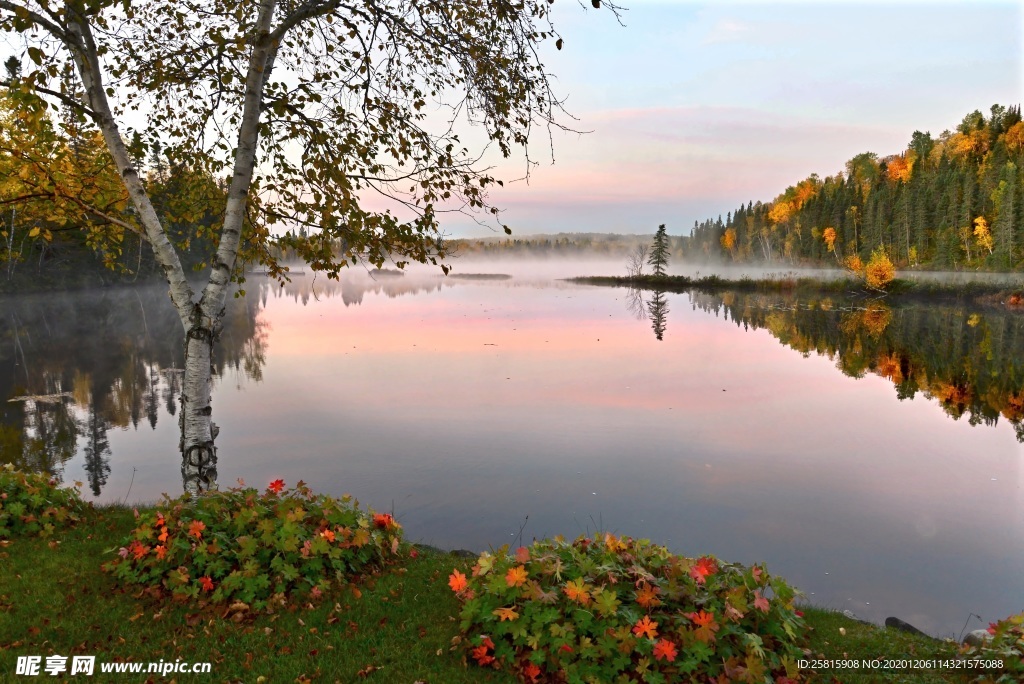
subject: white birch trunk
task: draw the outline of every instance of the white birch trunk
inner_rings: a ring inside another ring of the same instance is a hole
[[[219,429],[211,420],[213,334],[209,329],[193,328],[185,343],[185,368],[181,398],[181,411],[179,417],[181,436],[179,447],[182,455],[182,477],[184,490],[193,495],[217,489],[217,463],[215,441]]]
[[[81,76],[88,104],[142,223],[149,242],[169,284],[169,293],[186,333],[184,375],[180,418],[183,487],[187,493],[194,495],[217,488],[216,449],[214,443],[218,430],[211,418],[212,350],[220,331],[228,287],[238,250],[256,158],[263,89],[276,55],[278,36],[271,37],[270,31],[277,0],[261,0],[246,82],[243,111],[223,227],[209,281],[197,303],[177,254],[167,236],[129,154],[112,113],[103,84],[97,49],[87,20],[69,7],[67,14],[67,33],[59,36],[70,50]]]

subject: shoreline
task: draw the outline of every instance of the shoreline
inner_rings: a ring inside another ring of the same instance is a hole
[[[895,279],[885,291],[878,291],[866,288],[861,281],[847,276],[828,280],[822,278],[784,274],[777,278],[748,278],[731,279],[715,275],[697,277],[683,276],[586,276],[563,279],[567,282],[606,287],[621,287],[679,293],[695,290],[703,292],[737,291],[788,294],[841,294],[865,298],[901,300],[961,301],[967,297],[981,304],[1002,306],[1010,310],[1024,311],[1024,284],[1019,287],[1008,287],[1002,284],[974,283],[961,284],[915,281],[904,279]]]
[[[464,605],[444,581],[458,571],[469,574],[476,554],[414,545],[418,550],[385,569],[337,586],[320,600],[308,598],[274,610],[252,609],[243,602],[228,606],[198,597],[199,601],[167,600],[164,592],[120,586],[101,568],[136,524],[132,505],[90,506],[75,526],[58,530],[52,537],[16,538],[0,544],[0,577],[6,590],[0,597],[0,613],[14,618],[0,621],[0,663],[14,665],[15,657],[64,654],[71,643],[100,662],[143,662],[170,655],[186,662],[212,662],[217,681],[313,681],[321,670],[354,682],[375,670],[383,670],[389,681],[520,682],[510,661],[500,671],[469,665],[459,655],[464,636],[455,619]],[[810,604],[805,597],[797,607],[809,630],[803,648],[799,680],[871,681],[881,673],[908,684],[963,681],[957,661],[966,657],[955,640],[940,640],[892,625],[876,625],[837,609]],[[912,657],[924,664],[911,673],[900,663]]]

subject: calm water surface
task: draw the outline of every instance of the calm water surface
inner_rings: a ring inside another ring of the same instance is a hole
[[[688,556],[710,553],[735,562],[765,562],[819,603],[877,621],[894,614],[933,634],[955,636],[973,612],[987,622],[1024,609],[1024,429],[1024,334],[1020,317],[995,310],[918,304],[901,308],[839,299],[797,301],[763,296],[663,294],[656,312],[652,293],[572,285],[551,276],[617,271],[551,264],[503,281],[352,275],[341,285],[301,276],[282,289],[253,277],[247,297],[234,301],[217,366],[214,420],[220,425],[220,483],[306,480],[319,492],[353,494],[368,506],[395,512],[412,541],[478,550],[529,537],[608,531],[652,539]],[[0,415],[5,458],[86,482],[86,492],[101,501],[149,501],[180,490],[176,405],[181,332],[161,287],[0,299],[0,390],[11,398],[67,393],[64,397],[8,401]]]

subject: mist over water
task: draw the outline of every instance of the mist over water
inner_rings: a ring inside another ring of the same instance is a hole
[[[606,257],[563,261],[464,258],[453,261],[454,274],[507,274],[511,279],[445,278],[436,268],[416,267],[401,275],[354,269],[339,282],[299,272],[283,287],[263,276],[248,277],[245,297],[231,300],[217,358],[213,414],[219,426],[221,484],[307,481],[319,492],[351,494],[379,510],[394,510],[411,540],[476,551],[514,541],[525,521],[524,538],[605,530],[652,539],[688,556],[712,553],[730,561],[765,562],[821,604],[879,621],[892,614],[936,635],[955,635],[971,612],[993,621],[1023,607],[1024,451],[1017,428],[1024,417],[1024,316],[975,306],[863,304],[833,296],[798,300],[761,294],[664,294],[659,324],[648,292],[637,303],[628,289],[574,285],[563,277],[624,274],[623,260]],[[176,415],[181,363],[181,328],[160,286],[0,299],[0,387],[6,395],[1,422],[5,458],[86,483],[86,494],[100,501],[151,501],[181,492]],[[709,274],[708,266],[679,266],[675,272]],[[715,270],[730,277],[756,272]]]

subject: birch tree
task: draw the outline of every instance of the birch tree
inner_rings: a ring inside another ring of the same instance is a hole
[[[441,222],[446,212],[467,212],[499,220],[486,192],[499,181],[485,162],[483,146],[504,157],[522,153],[529,169],[531,131],[562,126],[562,110],[538,53],[546,42],[561,50],[564,41],[550,20],[550,0],[264,0],[244,2],[237,0],[0,0],[0,30],[18,35],[31,69],[7,84],[82,113],[99,129],[133,210],[111,220],[146,240],[168,283],[170,298],[186,333],[180,445],[184,489],[192,494],[216,487],[217,429],[211,418],[211,353],[220,333],[230,281],[241,279],[241,264],[260,263],[275,277],[287,278],[287,269],[276,257],[284,248],[334,279],[346,265],[427,262],[442,266],[446,255]],[[226,179],[227,199],[217,224],[203,228],[216,246],[205,263],[210,275],[201,290],[194,290],[152,199],[132,145],[161,150],[169,161]],[[483,131],[481,147],[462,142],[458,132],[467,121]],[[70,63],[78,77],[79,88],[63,87],[61,76]],[[591,0],[592,7],[617,10],[611,3]]]

